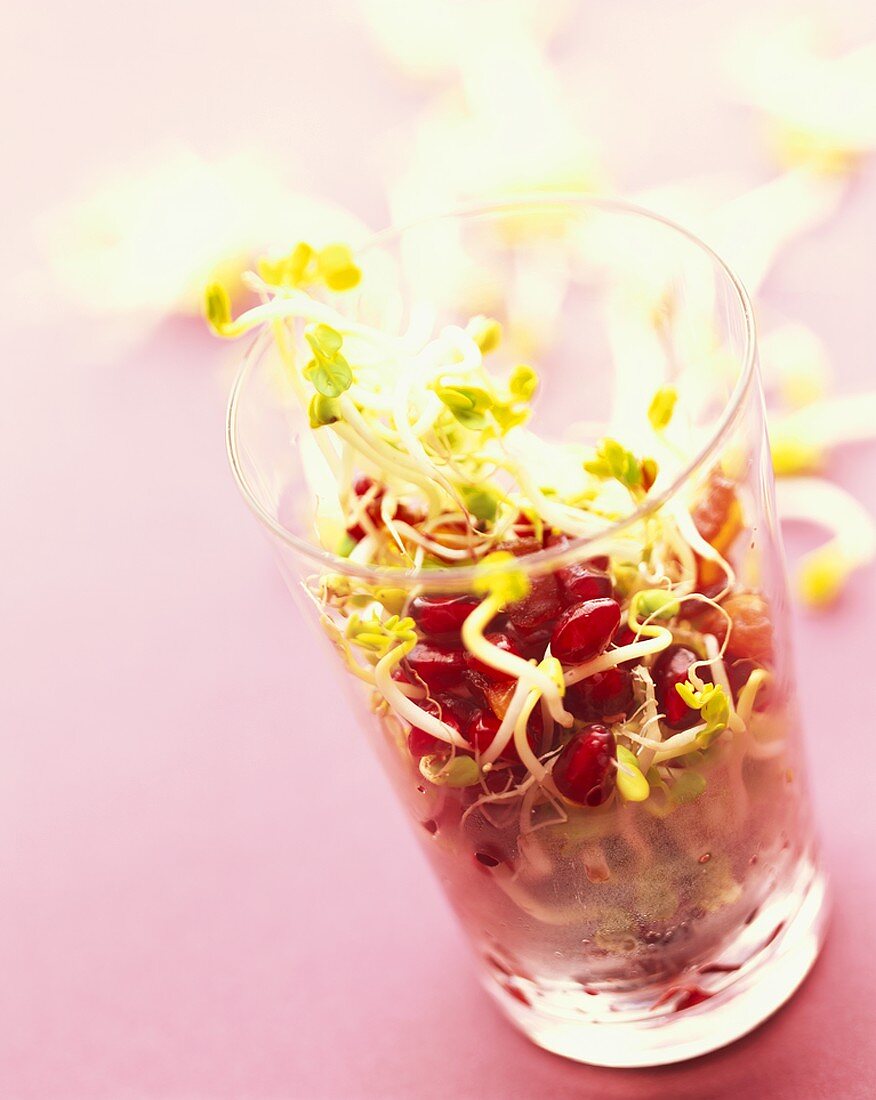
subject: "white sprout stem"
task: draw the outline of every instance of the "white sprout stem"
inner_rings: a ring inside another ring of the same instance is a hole
[[[464,620],[461,632],[463,643],[473,656],[488,666],[513,678],[524,681],[530,689],[538,689],[548,701],[553,719],[566,728],[572,727],[574,717],[563,708],[559,689],[551,677],[531,663],[488,642],[483,633],[489,623],[502,608],[501,602],[494,595],[488,595]]]
[[[405,643],[392,649],[380,659],[374,670],[375,685],[394,711],[414,726],[439,739],[465,750],[471,749],[468,742],[453,728],[415,704],[399,689],[399,685],[392,679],[392,670],[403,658],[412,647]]]
[[[653,762],[655,766],[687,753],[695,743],[700,734],[708,729],[707,723],[700,723],[663,741],[659,750],[655,752]]]
[[[637,756],[637,763],[643,773],[647,773],[653,762],[654,755],[659,749],[662,743],[662,732],[659,722],[660,715],[657,707],[655,686],[649,670],[640,664],[636,669],[636,673],[643,683],[645,690],[645,701],[643,705],[643,712],[645,719],[640,728],[639,734],[643,735],[652,725],[660,736],[649,744],[643,744],[642,750]]]
[[[514,744],[521,761],[535,778],[537,783],[542,783],[548,772],[535,755],[529,744],[527,732],[528,721],[535,705],[538,701],[541,693],[537,691],[530,691],[514,724]]]
[[[783,437],[793,436],[818,447],[828,448],[843,444],[866,441],[876,437],[876,393],[851,394],[826,399],[787,414],[778,419],[775,424]]]
[[[564,674],[564,679],[567,686],[574,684],[595,674],[617,666],[630,660],[637,660],[660,652],[672,644],[673,636],[668,629],[659,626],[659,635],[622,647],[608,651],[600,656],[566,670]]]
[[[447,547],[430,539],[412,526],[402,521],[394,521],[395,526],[399,532],[403,534],[413,542],[427,550],[434,555],[450,561],[466,561],[487,552],[491,544],[485,544],[481,547],[457,548]]]
[[[673,511],[679,530],[694,551],[701,557],[720,566],[726,577],[726,590],[732,589],[736,583],[736,574],[729,562],[721,555],[719,551],[700,534],[689,512],[683,505],[678,505]]]
[[[770,678],[769,674],[763,669],[754,669],[740,692],[737,712],[739,717],[746,727],[750,725],[754,706],[758,692],[761,688]]]
[[[776,486],[778,510],[783,519],[789,518],[809,522],[833,533],[836,544],[850,564],[861,565],[870,561],[876,554],[876,524],[867,511],[846,491],[821,479],[801,477],[778,480]]]
[[[403,456],[389,449],[377,445],[376,437],[372,434],[370,439],[348,423],[336,422],[329,426],[338,436],[384,471],[388,467],[395,467],[401,478],[421,487],[432,505],[437,511],[441,506],[440,497],[433,482],[421,474],[417,468],[411,469],[400,460]]]
[[[524,706],[530,689],[522,680],[518,680],[497,733],[488,747],[481,755],[482,764],[490,764],[497,760],[513,737],[517,718]]]

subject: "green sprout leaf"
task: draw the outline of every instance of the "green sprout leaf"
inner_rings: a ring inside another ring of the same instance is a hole
[[[308,406],[308,415],[311,428],[316,428],[337,422],[340,418],[336,401],[318,393],[313,395]]]
[[[584,467],[587,472],[604,479],[615,479],[630,490],[639,487],[643,479],[640,464],[633,454],[614,439],[606,438],[598,445],[594,459],[584,463]]]
[[[473,589],[477,594],[491,597],[502,607],[521,600],[528,594],[530,587],[529,579],[521,568],[505,569],[500,567],[519,561],[509,551],[496,551],[483,558],[477,567],[477,575],[473,583]]]
[[[706,748],[714,737],[728,726],[730,715],[730,702],[722,686],[713,684],[705,684],[702,689],[697,689],[689,680],[684,683],[676,685],[676,691],[686,704],[693,709],[700,711],[701,717],[706,726],[697,739],[700,747]]]
[[[345,532],[340,541],[336,550],[337,555],[341,557],[347,558],[355,547],[356,542],[347,531]]]
[[[667,621],[680,614],[680,602],[672,593],[662,589],[645,589],[636,593],[633,599],[634,611],[637,621],[641,622],[648,618],[652,618],[661,621]]]
[[[650,404],[648,411],[648,418],[655,432],[663,431],[670,423],[678,397],[677,391],[672,386],[664,386],[657,390]]]
[[[496,491],[484,486],[466,486],[461,489],[463,501],[469,513],[479,520],[485,522],[494,522],[502,499]]]
[[[319,324],[305,332],[305,336],[314,354],[314,359],[305,367],[304,374],[320,394],[328,398],[337,398],[351,386],[353,378],[352,371],[346,359],[339,353],[344,339],[336,330],[325,324]]]
[[[467,755],[456,755],[449,759],[440,753],[422,757],[419,763],[419,769],[424,778],[436,785],[444,785],[457,788],[472,786],[480,780],[480,770],[474,759]]]
[[[441,380],[435,383],[431,387],[441,401],[459,423],[470,429],[481,430],[489,427],[490,423],[486,414],[493,404],[494,397],[483,387]]]
[[[204,307],[207,323],[218,336],[226,336],[231,335],[232,317],[230,298],[224,286],[217,281],[208,285],[205,291],[205,298]]]

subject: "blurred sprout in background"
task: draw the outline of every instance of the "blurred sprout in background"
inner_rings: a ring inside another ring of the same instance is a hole
[[[464,201],[544,190],[623,194],[691,228],[716,249],[738,271],[756,302],[781,514],[824,527],[828,540],[798,563],[798,593],[811,606],[825,606],[839,595],[852,572],[873,559],[876,548],[873,520],[843,489],[825,479],[826,464],[835,447],[871,438],[876,430],[876,394],[832,397],[833,375],[827,348],[798,317],[773,316],[758,296],[781,251],[813,228],[842,215],[842,201],[856,170],[876,145],[876,43],[830,49],[830,34],[808,14],[765,19],[740,30],[714,62],[717,78],[728,82],[728,95],[750,108],[752,144],[765,152],[760,179],[705,177],[631,189],[611,175],[612,151],[588,133],[585,98],[551,54],[580,14],[572,0],[478,0],[462,5],[439,0],[360,0],[357,9],[380,56],[421,100],[415,122],[395,133],[384,149],[386,203],[395,222],[450,208]],[[287,186],[289,165],[232,145],[225,156],[209,161],[182,149],[153,156],[146,168],[109,178],[90,193],[47,216],[41,233],[59,298],[66,306],[123,321],[127,338],[136,338],[165,315],[196,313],[205,285],[217,281],[231,290],[240,286],[239,274],[261,252],[282,255],[299,239],[320,247],[341,239],[354,245],[366,238],[369,229],[350,212]],[[565,288],[545,275],[540,285],[517,288],[531,305],[528,321],[533,352],[549,329]],[[489,308],[478,300],[472,312]]]

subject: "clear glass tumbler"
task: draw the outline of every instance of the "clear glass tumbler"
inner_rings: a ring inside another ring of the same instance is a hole
[[[751,306],[737,278],[707,246],[674,224],[622,203],[545,196],[470,208],[380,235],[358,254],[363,283],[344,300],[350,317],[395,332],[462,324],[475,313],[491,314],[504,328],[503,355],[537,364],[542,381],[531,427],[543,438],[589,445],[605,437],[646,443],[659,468],[675,471],[625,513],[583,532],[543,496],[545,523],[517,533],[519,557],[492,569],[526,574],[528,595],[485,610],[484,567],[461,560],[445,569],[376,569],[320,549],[313,534],[332,512],[332,485],[320,491],[321,458],[274,339],[256,339],[234,386],[228,413],[228,445],[233,472],[248,504],[269,533],[282,570],[309,620],[333,643],[365,737],[372,741],[473,946],[484,984],[510,1019],[538,1045],[580,1061],[615,1067],[670,1063],[716,1049],[754,1028],[791,995],[817,958],[826,912],[824,879],[818,865],[793,674],[785,565],[777,523]],[[536,665],[571,594],[617,599],[625,616],[609,650],[594,659],[564,661],[565,705],[575,724],[563,728],[545,703],[535,705],[501,748],[491,739],[519,698],[501,671],[477,664],[470,638],[487,632]],[[346,642],[357,607],[411,616],[415,626],[402,660],[355,660]],[[731,704],[717,721],[678,691],[692,664]],[[418,726],[411,700],[468,734],[451,746]],[[518,457],[536,495],[547,457],[533,446]],[[667,384],[678,398],[671,424],[664,428],[651,399]],[[452,553],[465,537],[450,529],[433,534]],[[482,622],[460,637],[461,622],[480,606]],[[577,758],[562,746],[582,729]],[[290,323],[283,338],[302,337]]]

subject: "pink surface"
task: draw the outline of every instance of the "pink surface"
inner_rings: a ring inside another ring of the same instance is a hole
[[[100,333],[84,320],[7,328],[2,423],[2,761],[0,779],[0,1096],[7,1097],[724,1097],[870,1097],[876,1089],[873,1019],[876,800],[873,796],[871,639],[876,593],[872,569],[833,614],[799,619],[798,663],[826,853],[835,886],[836,912],[826,952],[800,994],[771,1023],[729,1049],[679,1068],[624,1073],[575,1066],[533,1048],[504,1023],[476,986],[461,937],[366,746],[356,738],[321,651],[314,652],[255,524],[236,495],[223,454],[224,355],[193,323],[169,322],[116,362],[96,366],[88,348]],[[10,218],[5,271],[29,265],[31,218],[90,172],[171,136],[219,153],[241,138],[290,149],[297,179],[380,221],[377,137],[410,117],[414,95],[376,61],[347,4],[290,4],[281,28],[276,4],[252,3],[217,14],[215,4],[104,5],[93,0],[66,8],[12,4],[1,70],[16,168],[4,176],[2,202]],[[617,171],[629,184],[757,160],[739,113],[686,85],[707,78],[699,46],[718,47],[727,5],[629,2],[586,17],[564,58],[590,60],[601,77],[616,48],[657,94],[597,104],[602,128],[627,127]],[[872,330],[876,183],[868,172],[837,222],[792,249],[766,299],[809,322],[830,342],[844,391],[873,386]],[[847,452],[835,465],[840,481],[876,510],[876,452]],[[320,54],[334,42],[343,76],[324,103],[317,99]],[[286,85],[290,106],[263,105],[248,77],[266,73],[273,97]]]

